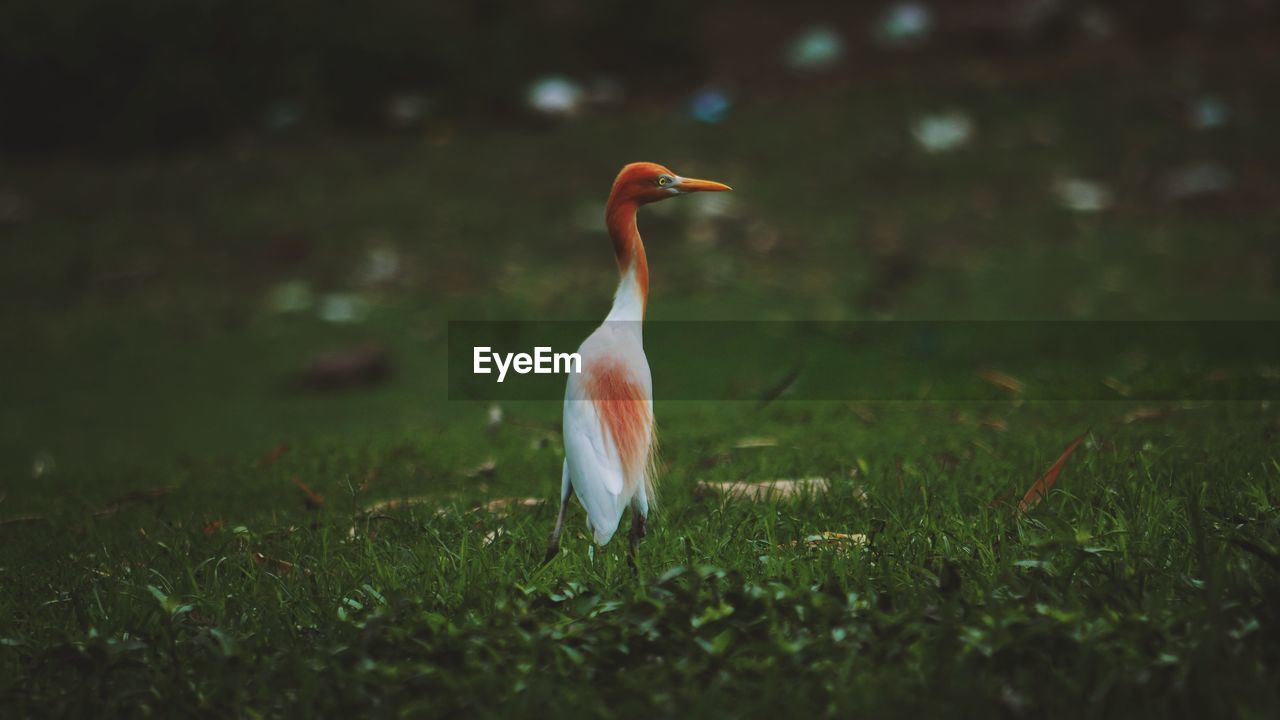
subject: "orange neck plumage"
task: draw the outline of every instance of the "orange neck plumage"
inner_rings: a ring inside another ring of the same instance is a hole
[[[628,272],[634,273],[634,280],[638,289],[643,312],[647,305],[649,274],[645,249],[637,228],[636,217],[638,205],[634,200],[619,196],[615,188],[606,207],[606,224],[613,243],[617,262],[624,281]]]

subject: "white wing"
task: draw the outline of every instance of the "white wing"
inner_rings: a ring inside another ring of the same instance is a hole
[[[612,441],[602,426],[594,404],[589,399],[571,400],[567,398],[565,403],[563,427],[566,458],[574,491],[588,515],[588,524],[598,544],[606,544],[615,532],[622,513],[629,499],[624,496],[624,479],[622,465]]]
[[[601,420],[594,402],[588,397],[582,375],[571,374],[567,384],[563,418],[563,430],[566,459],[573,488],[588,516],[588,524],[597,543],[603,545],[609,542],[616,531],[622,513],[630,501],[635,487],[644,483],[634,483],[632,493],[628,493],[623,463],[616,446]],[[631,329],[612,326],[629,324],[606,323],[584,342],[579,351],[583,359],[583,374],[589,372],[593,360],[605,356],[623,361],[651,399],[651,383],[648,365],[637,335],[633,338]]]

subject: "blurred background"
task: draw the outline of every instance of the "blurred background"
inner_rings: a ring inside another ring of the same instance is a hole
[[[359,6],[337,2],[252,2],[248,0],[69,0],[57,4],[15,0],[0,10],[5,110],[1,123],[5,148],[18,153],[65,149],[134,152],[229,140],[247,142],[287,130],[300,133],[358,129],[375,132],[424,126],[502,127],[529,123],[530,104],[537,115],[572,114],[582,106],[668,106],[679,104],[700,88],[708,92],[692,102],[692,114],[705,123],[723,119],[732,104],[776,102],[851,89],[917,72],[984,60],[986,84],[1029,82],[1036,74],[1073,67],[1149,63],[1170,86],[1132,89],[1187,102],[1179,93],[1240,91],[1240,87],[1196,87],[1229,54],[1239,71],[1274,69],[1275,2],[1268,0],[1203,0],[1088,2],[1081,0],[959,0],[948,2],[787,3],[657,0],[638,9],[633,3],[555,0],[422,3],[400,0]],[[1226,118],[1225,96],[1188,108],[1205,125]]]
[[[495,409],[445,403],[444,345],[447,319],[594,319],[603,317],[616,280],[600,212],[616,169],[641,158],[732,184],[736,192],[653,206],[641,220],[653,267],[652,319],[1274,319],[1280,304],[1280,2],[1272,0],[949,0],[945,2],[569,2],[564,0],[345,3],[230,0],[10,0],[0,6],[0,292],[4,292],[0,469],[12,484],[71,466],[138,466],[208,452],[259,453],[284,441],[440,433],[460,417],[482,429]]]

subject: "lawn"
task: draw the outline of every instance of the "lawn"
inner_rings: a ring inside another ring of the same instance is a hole
[[[615,273],[598,217],[611,175],[627,160],[650,159],[735,185],[730,204],[669,202],[640,217],[654,271],[650,320],[880,322],[1253,320],[1264,335],[1280,309],[1274,96],[1234,86],[1230,100],[1250,109],[1226,130],[1195,132],[1166,99],[1178,81],[1119,64],[1120,83],[1097,84],[1098,66],[993,81],[981,68],[940,69],[937,87],[890,78],[793,102],[749,104],[715,127],[655,109],[536,128],[433,127],[420,136],[267,143],[110,162],[67,161],[16,166],[5,181],[25,198],[25,218],[0,228],[4,398],[0,420],[0,701],[4,716],[561,715],[920,715],[1272,717],[1280,706],[1280,454],[1275,361],[1232,370],[1260,394],[1230,401],[1141,386],[1145,365],[1044,358],[1086,391],[1081,398],[1042,400],[1023,371],[954,358],[967,390],[889,399],[790,397],[763,381],[732,402],[659,396],[663,492],[633,574],[621,542],[593,548],[575,505],[558,559],[539,563],[554,519],[561,460],[558,401],[459,399],[445,381],[449,320],[598,320],[607,309]],[[318,352],[376,345],[386,354],[389,376],[359,387],[320,391],[304,375]],[[912,145],[912,117],[964,106],[978,131],[969,146],[933,156]],[[1165,198],[1163,177],[1205,157],[1231,167],[1237,183],[1228,192],[1188,203]],[[1115,198],[1103,213],[1062,208],[1053,183],[1077,175],[1105,182]],[[811,359],[814,367],[879,368],[895,356],[873,343]],[[1018,501],[1080,435],[1047,497],[1023,513]],[[801,479],[794,494],[726,494],[721,484]],[[1225,373],[1218,366],[1184,366],[1196,383]],[[672,377],[681,360],[654,358]]]

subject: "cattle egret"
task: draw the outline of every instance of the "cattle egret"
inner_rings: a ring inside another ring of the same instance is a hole
[[[731,190],[726,184],[682,177],[660,165],[645,162],[626,165],[614,181],[604,214],[621,276],[607,319],[580,345],[581,372],[568,375],[563,414],[564,459],[559,512],[545,557],[548,561],[557,554],[568,502],[575,492],[587,514],[587,526],[597,544],[606,545],[617,530],[623,510],[630,504],[632,511],[629,557],[633,558],[640,539],[644,536],[649,505],[655,499],[653,456],[656,446],[650,369],[643,349],[642,328],[648,297],[649,268],[636,221],[637,209],[642,205],[693,192]]]

